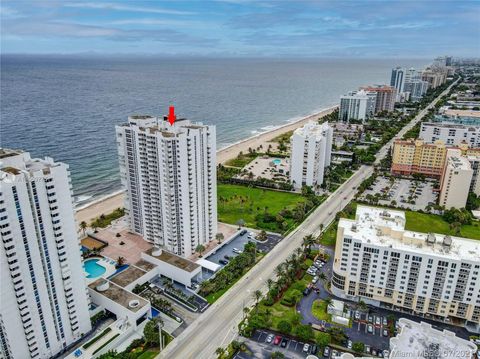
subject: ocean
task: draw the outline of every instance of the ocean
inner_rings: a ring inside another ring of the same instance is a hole
[[[125,122],[130,114],[165,115],[169,105],[175,105],[177,117],[183,117],[217,126],[217,147],[221,148],[251,136],[285,124],[338,103],[340,95],[363,85],[389,83],[391,68],[395,66],[422,67],[428,64],[426,60],[318,59],[228,59],[132,57],[40,56],[1,55],[1,107],[0,146],[27,150],[35,157],[50,157],[69,164],[72,177],[76,205],[84,204],[120,190],[114,126]]]

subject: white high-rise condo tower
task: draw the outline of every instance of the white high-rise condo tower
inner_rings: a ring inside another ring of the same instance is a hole
[[[178,120],[172,125],[164,118],[148,116],[130,116],[127,124],[116,127],[116,132],[122,184],[126,190],[125,207],[131,231],[140,235],[146,240],[173,253],[187,257],[194,253],[197,246],[213,240],[217,230],[216,177],[216,137],[215,126],[207,126],[200,123],[193,123],[184,119]]]
[[[312,186],[320,186],[323,182],[325,168],[330,165],[333,133],[332,127],[326,122],[320,125],[316,123],[308,123],[301,128],[295,130],[291,139],[292,147],[290,162],[290,180],[295,189],[300,189],[303,185]]]
[[[374,115],[376,108],[377,93],[363,90],[349,92],[347,95],[341,96],[340,101],[339,116],[339,120],[343,121],[356,120],[360,120],[364,121],[369,117]]]
[[[50,358],[59,353],[90,330],[89,304],[74,215],[68,165],[48,159],[31,159],[29,153],[4,149],[0,149],[0,231],[2,242],[0,246],[0,277],[1,287],[0,310],[0,348],[4,358],[24,359],[29,358]]]

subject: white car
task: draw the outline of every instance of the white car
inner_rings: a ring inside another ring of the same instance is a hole
[[[269,334],[266,339],[266,343],[271,343],[273,340],[274,336],[273,334]]]
[[[320,277],[316,276],[312,279],[312,283],[314,284],[318,282],[319,278]]]
[[[303,347],[303,352],[308,353],[310,348],[310,345],[306,343],[305,343]]]

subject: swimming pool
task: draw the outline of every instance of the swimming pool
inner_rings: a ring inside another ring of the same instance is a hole
[[[281,159],[273,159],[273,161],[272,162],[276,165],[280,165],[281,163]]]
[[[84,267],[86,272],[88,273],[87,278],[96,278],[102,275],[106,272],[106,268],[102,266],[97,263],[100,259],[96,258],[97,259],[89,259],[84,261]]]

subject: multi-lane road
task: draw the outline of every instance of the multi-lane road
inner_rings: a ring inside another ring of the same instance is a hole
[[[159,358],[184,359],[206,359],[215,357],[215,350],[219,347],[224,347],[238,336],[237,327],[243,316],[243,308],[253,304],[253,293],[257,290],[266,291],[266,279],[275,277],[275,268],[287,259],[290,254],[297,248],[301,246],[303,237],[310,234],[318,235],[320,231],[320,225],[326,226],[333,221],[336,214],[340,210],[353,199],[359,185],[367,178],[372,175],[374,170],[372,166],[361,166],[356,172],[323,203],[308,216],[306,220],[275,247],[254,267],[215,303],[160,353]],[[412,121],[397,134],[396,138],[402,136],[427,114],[429,108],[435,105],[440,98],[449,91],[450,87],[427,107],[421,111]],[[386,155],[392,144],[393,140],[380,149],[377,155],[377,163]]]

